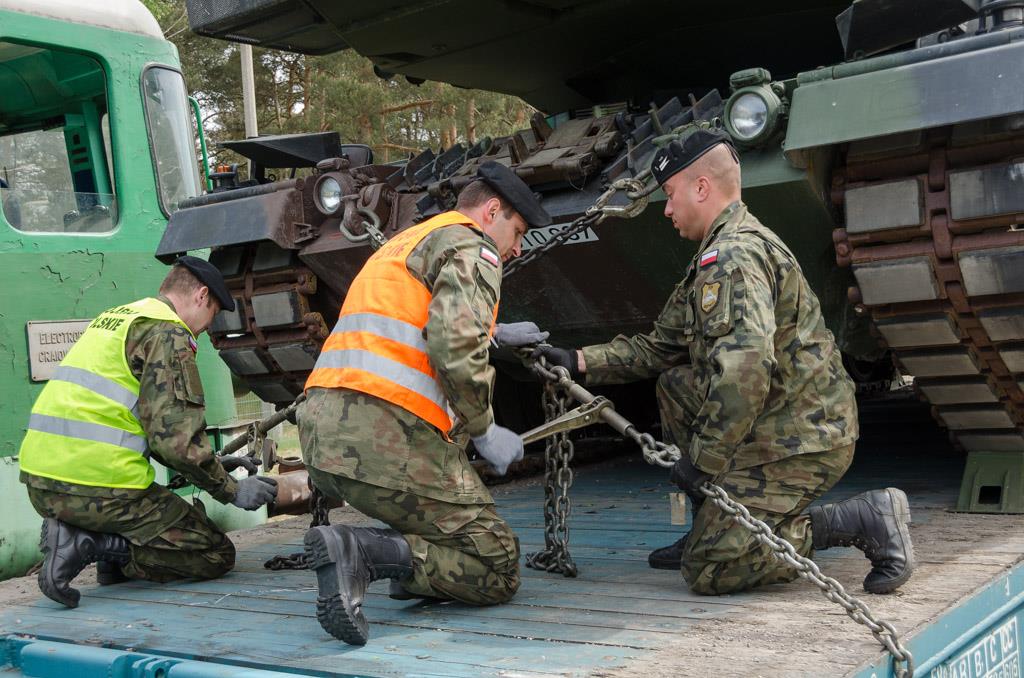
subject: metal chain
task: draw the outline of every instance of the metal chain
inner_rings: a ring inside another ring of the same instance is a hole
[[[310,481],[311,493],[310,503],[312,518],[309,528],[320,526],[326,526],[330,525],[329,512],[330,509],[327,497]]]
[[[309,503],[309,507],[312,518],[309,528],[330,525],[329,514],[330,509],[327,497],[310,481],[311,495]],[[299,570],[308,569],[308,565],[303,551],[286,555],[277,555],[264,562],[264,568],[272,570]]]
[[[247,426],[246,434],[248,453],[246,455],[254,459],[262,459],[263,449],[267,439],[267,432],[262,431],[260,427],[260,421],[252,422]]]
[[[790,542],[774,534],[767,524],[751,516],[746,507],[730,498],[723,488],[707,482],[700,489],[709,499],[752,533],[756,540],[769,547],[774,555],[794,568],[799,574],[819,587],[827,599],[840,605],[853,620],[868,627],[876,639],[893,657],[896,678],[914,678],[914,656],[902,643],[894,626],[887,621],[877,619],[865,603],[847,593],[839,582],[822,574],[816,563],[798,553]],[[574,455],[574,446],[567,431],[548,437],[545,452],[545,549],[526,556],[527,567],[576,577],[578,570],[568,550],[571,503],[568,493],[574,479],[571,463]],[[648,168],[636,176],[615,181],[586,212],[550,240],[509,263],[503,271],[503,277],[509,277],[526,265],[608,217],[631,218],[643,212],[656,185],[646,185],[651,173]],[[543,360],[532,363],[531,368],[544,379],[543,406],[548,422],[566,414],[569,398],[568,387],[573,382],[564,368],[547,369]],[[640,446],[646,463],[668,468],[680,458],[679,447],[664,443],[630,425],[624,434]],[[365,235],[357,236],[344,232],[351,239],[370,240],[375,250],[387,242],[379,229],[379,219],[371,210],[359,211],[373,223],[364,221]],[[304,553],[279,556],[266,562],[265,567],[272,569],[305,569]],[[326,498],[313,487],[313,525],[326,524]],[[609,201],[621,190],[629,201],[624,205],[608,206]],[[668,137],[676,138],[680,130],[674,130]]]
[[[648,169],[636,176],[617,180],[579,217],[563,230],[542,245],[532,249],[513,260],[506,265],[503,272],[503,278],[511,275],[526,265],[591,227],[599,224],[609,217],[631,218],[638,215],[646,208],[650,191],[646,190],[645,183],[650,174]],[[620,192],[625,192],[628,200],[626,205],[608,205],[613,196]]]
[[[894,674],[898,678],[912,678],[914,671],[913,655],[902,643],[896,630],[891,623],[878,619],[864,602],[847,593],[842,585],[834,579],[823,574],[815,562],[799,554],[791,543],[775,534],[766,523],[751,516],[746,507],[729,497],[724,489],[707,481],[700,489],[713,503],[752,533],[756,540],[771,549],[773,555],[794,568],[800,576],[806,578],[819,587],[827,599],[842,606],[853,620],[868,627],[878,642],[893,656]]]
[[[577,577],[578,571],[568,550],[569,534],[568,520],[571,509],[569,490],[575,477],[571,465],[575,450],[567,430],[547,438],[545,452],[544,550],[526,555],[526,566],[534,569],[560,573],[567,577]],[[566,413],[570,398],[551,380],[544,383],[543,406],[548,422]]]
[[[650,464],[667,468],[671,468],[682,454],[677,445],[657,441],[650,433],[642,433],[634,425],[630,424],[623,434],[638,445],[641,449],[645,461]],[[557,366],[548,368],[544,359],[533,361],[527,356],[523,357],[529,364],[529,368],[543,379],[546,388],[548,384],[553,384],[567,394],[574,384],[567,369]]]
[[[893,656],[894,674],[898,678],[913,678],[913,656],[900,640],[897,632],[890,622],[877,619],[865,603],[847,593],[839,582],[822,574],[816,563],[798,553],[791,543],[775,534],[767,524],[751,516],[747,508],[729,497],[723,488],[708,482],[699,489],[718,507],[751,532],[756,540],[770,548],[773,554],[794,568],[799,575],[815,583],[828,599],[842,606],[853,620],[868,627],[876,639]],[[553,462],[555,439],[569,437],[567,432],[547,438],[545,475],[545,551],[527,556],[527,567],[561,572],[567,576],[576,576],[577,572],[568,550],[569,529],[568,524],[569,507],[568,490],[573,478],[571,470],[565,473]],[[530,365],[531,369],[544,379],[544,405],[548,422],[562,415],[566,412],[569,389],[574,384],[564,367],[548,368],[543,357]],[[649,433],[641,433],[631,424],[624,433],[641,447],[645,461],[653,465],[670,468],[680,456],[678,447],[658,441]],[[572,566],[571,574],[559,565],[564,562]],[[560,397],[548,394],[556,389],[564,394]],[[548,404],[557,398],[558,408],[553,408]],[[572,450],[572,442],[567,440],[568,449]],[[570,450],[567,462],[573,458]],[[554,498],[559,491],[557,505]]]

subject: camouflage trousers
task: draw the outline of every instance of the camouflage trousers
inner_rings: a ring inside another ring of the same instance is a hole
[[[235,549],[231,541],[207,516],[201,504],[191,504],[155,482],[144,490],[110,489],[107,496],[89,496],[72,494],[76,485],[62,484],[69,492],[59,491],[62,485],[55,485],[53,491],[27,485],[29,498],[36,511],[44,518],[54,518],[79,528],[97,532],[119,534],[130,542],[131,559],[121,570],[127,577],[163,582],[184,578],[213,579],[228,572],[234,567]]]
[[[510,527],[496,512],[493,504],[453,504],[405,492],[389,489],[308,467],[313,484],[328,496],[344,500],[363,514],[381,521],[403,534],[412,551],[413,575],[400,583],[410,594],[455,600],[472,605],[488,605],[508,602],[519,588],[519,542]]]
[[[752,516],[767,523],[777,535],[792,543],[799,554],[808,557],[813,555],[810,519],[803,511],[838,482],[852,463],[854,444],[831,450],[797,455],[761,465],[737,470],[727,470],[711,480],[749,510]],[[695,593],[714,595],[732,593],[763,585],[788,582],[799,576],[794,569],[774,556],[769,548],[757,542],[749,531],[710,501],[703,501],[685,543],[682,559],[682,575]],[[688,449],[691,435],[690,427],[701,406],[692,387],[692,371],[686,366],[669,369],[658,378],[657,397],[666,442],[675,442],[684,452]]]

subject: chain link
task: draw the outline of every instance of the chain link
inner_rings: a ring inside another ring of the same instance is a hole
[[[310,528],[330,525],[329,514],[330,509],[327,497],[315,485],[310,478],[309,485],[311,492],[309,506],[312,517]],[[309,569],[304,552],[298,552],[287,555],[278,555],[264,561],[264,568],[272,570],[298,570]]]
[[[250,423],[247,427],[246,433],[248,456],[254,459],[263,459],[263,451],[267,438],[267,433],[261,430],[259,421]]]
[[[575,477],[571,465],[575,450],[567,430],[547,438],[545,451],[544,550],[526,555],[526,565],[533,569],[558,572],[567,577],[577,577],[578,570],[569,552],[569,529],[568,520],[571,509],[569,490]],[[543,406],[548,422],[566,413],[570,398],[558,388],[557,383],[549,380],[544,383]]]
[[[912,654],[902,643],[896,630],[891,623],[878,619],[864,602],[848,594],[838,581],[823,574],[815,562],[799,554],[791,543],[775,534],[766,523],[753,517],[745,506],[729,497],[724,489],[707,481],[700,489],[713,503],[752,533],[755,539],[770,549],[774,555],[795,569],[801,577],[808,579],[820,589],[827,599],[840,605],[854,621],[866,626],[881,645],[893,656],[894,674],[898,678],[912,678],[914,671],[914,662]]]

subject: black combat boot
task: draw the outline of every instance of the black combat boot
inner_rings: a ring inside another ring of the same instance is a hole
[[[670,545],[656,549],[650,553],[648,558],[649,566],[654,569],[673,570],[677,571],[681,570],[681,564],[682,556],[689,533],[685,533],[679,540]],[[704,500],[703,496],[697,497],[687,494],[690,508],[690,528],[696,523],[696,519]]]
[[[102,586],[112,585],[125,582],[131,579],[124,575],[119,564],[101,561],[96,563],[96,571],[97,583]]]
[[[656,549],[650,553],[648,558],[649,566],[654,569],[671,570],[680,570],[682,557],[688,533],[670,545]]]
[[[304,539],[305,553],[309,569],[316,571],[318,583],[317,617],[322,627],[331,635],[351,645],[364,645],[368,639],[368,624],[361,609],[365,592],[369,583],[383,578],[404,579],[412,574],[412,559],[410,547],[400,533],[391,529],[369,528],[355,528],[342,525],[313,527],[307,532]]]
[[[87,531],[52,518],[46,518],[42,527],[40,548],[44,555],[44,561],[38,575],[38,584],[42,592],[49,598],[70,608],[78,607],[81,593],[70,586],[71,581],[89,564],[99,561],[106,562],[119,566],[127,564],[130,559],[129,541],[120,535]]]
[[[908,499],[904,491],[894,488],[866,492],[841,502],[809,508],[814,548],[819,551],[834,546],[854,546],[864,552],[873,565],[864,582],[864,589],[871,593],[890,593],[909,580],[914,568],[914,554],[908,527],[911,521]]]

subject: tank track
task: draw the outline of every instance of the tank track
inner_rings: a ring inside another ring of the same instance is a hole
[[[235,376],[264,401],[282,405],[290,404],[303,390],[304,383],[329,332],[329,324],[335,321],[340,304],[319,288],[316,275],[299,261],[295,252],[282,249],[271,241],[215,251],[210,259],[223,273],[236,303],[235,313],[219,313],[209,331],[212,343]]]
[[[1024,138],[1010,129],[1000,134],[991,121],[968,128],[944,129],[852,144],[847,150],[845,166],[833,178],[833,201],[846,212],[846,227],[834,233],[838,264],[852,267],[858,285],[849,291],[856,312],[869,314],[881,340],[891,350],[901,373],[913,376],[916,392],[931,405],[933,417],[947,429],[954,444],[964,451],[1024,451],[1024,229],[1024,200],[1020,188],[1024,181]]]

